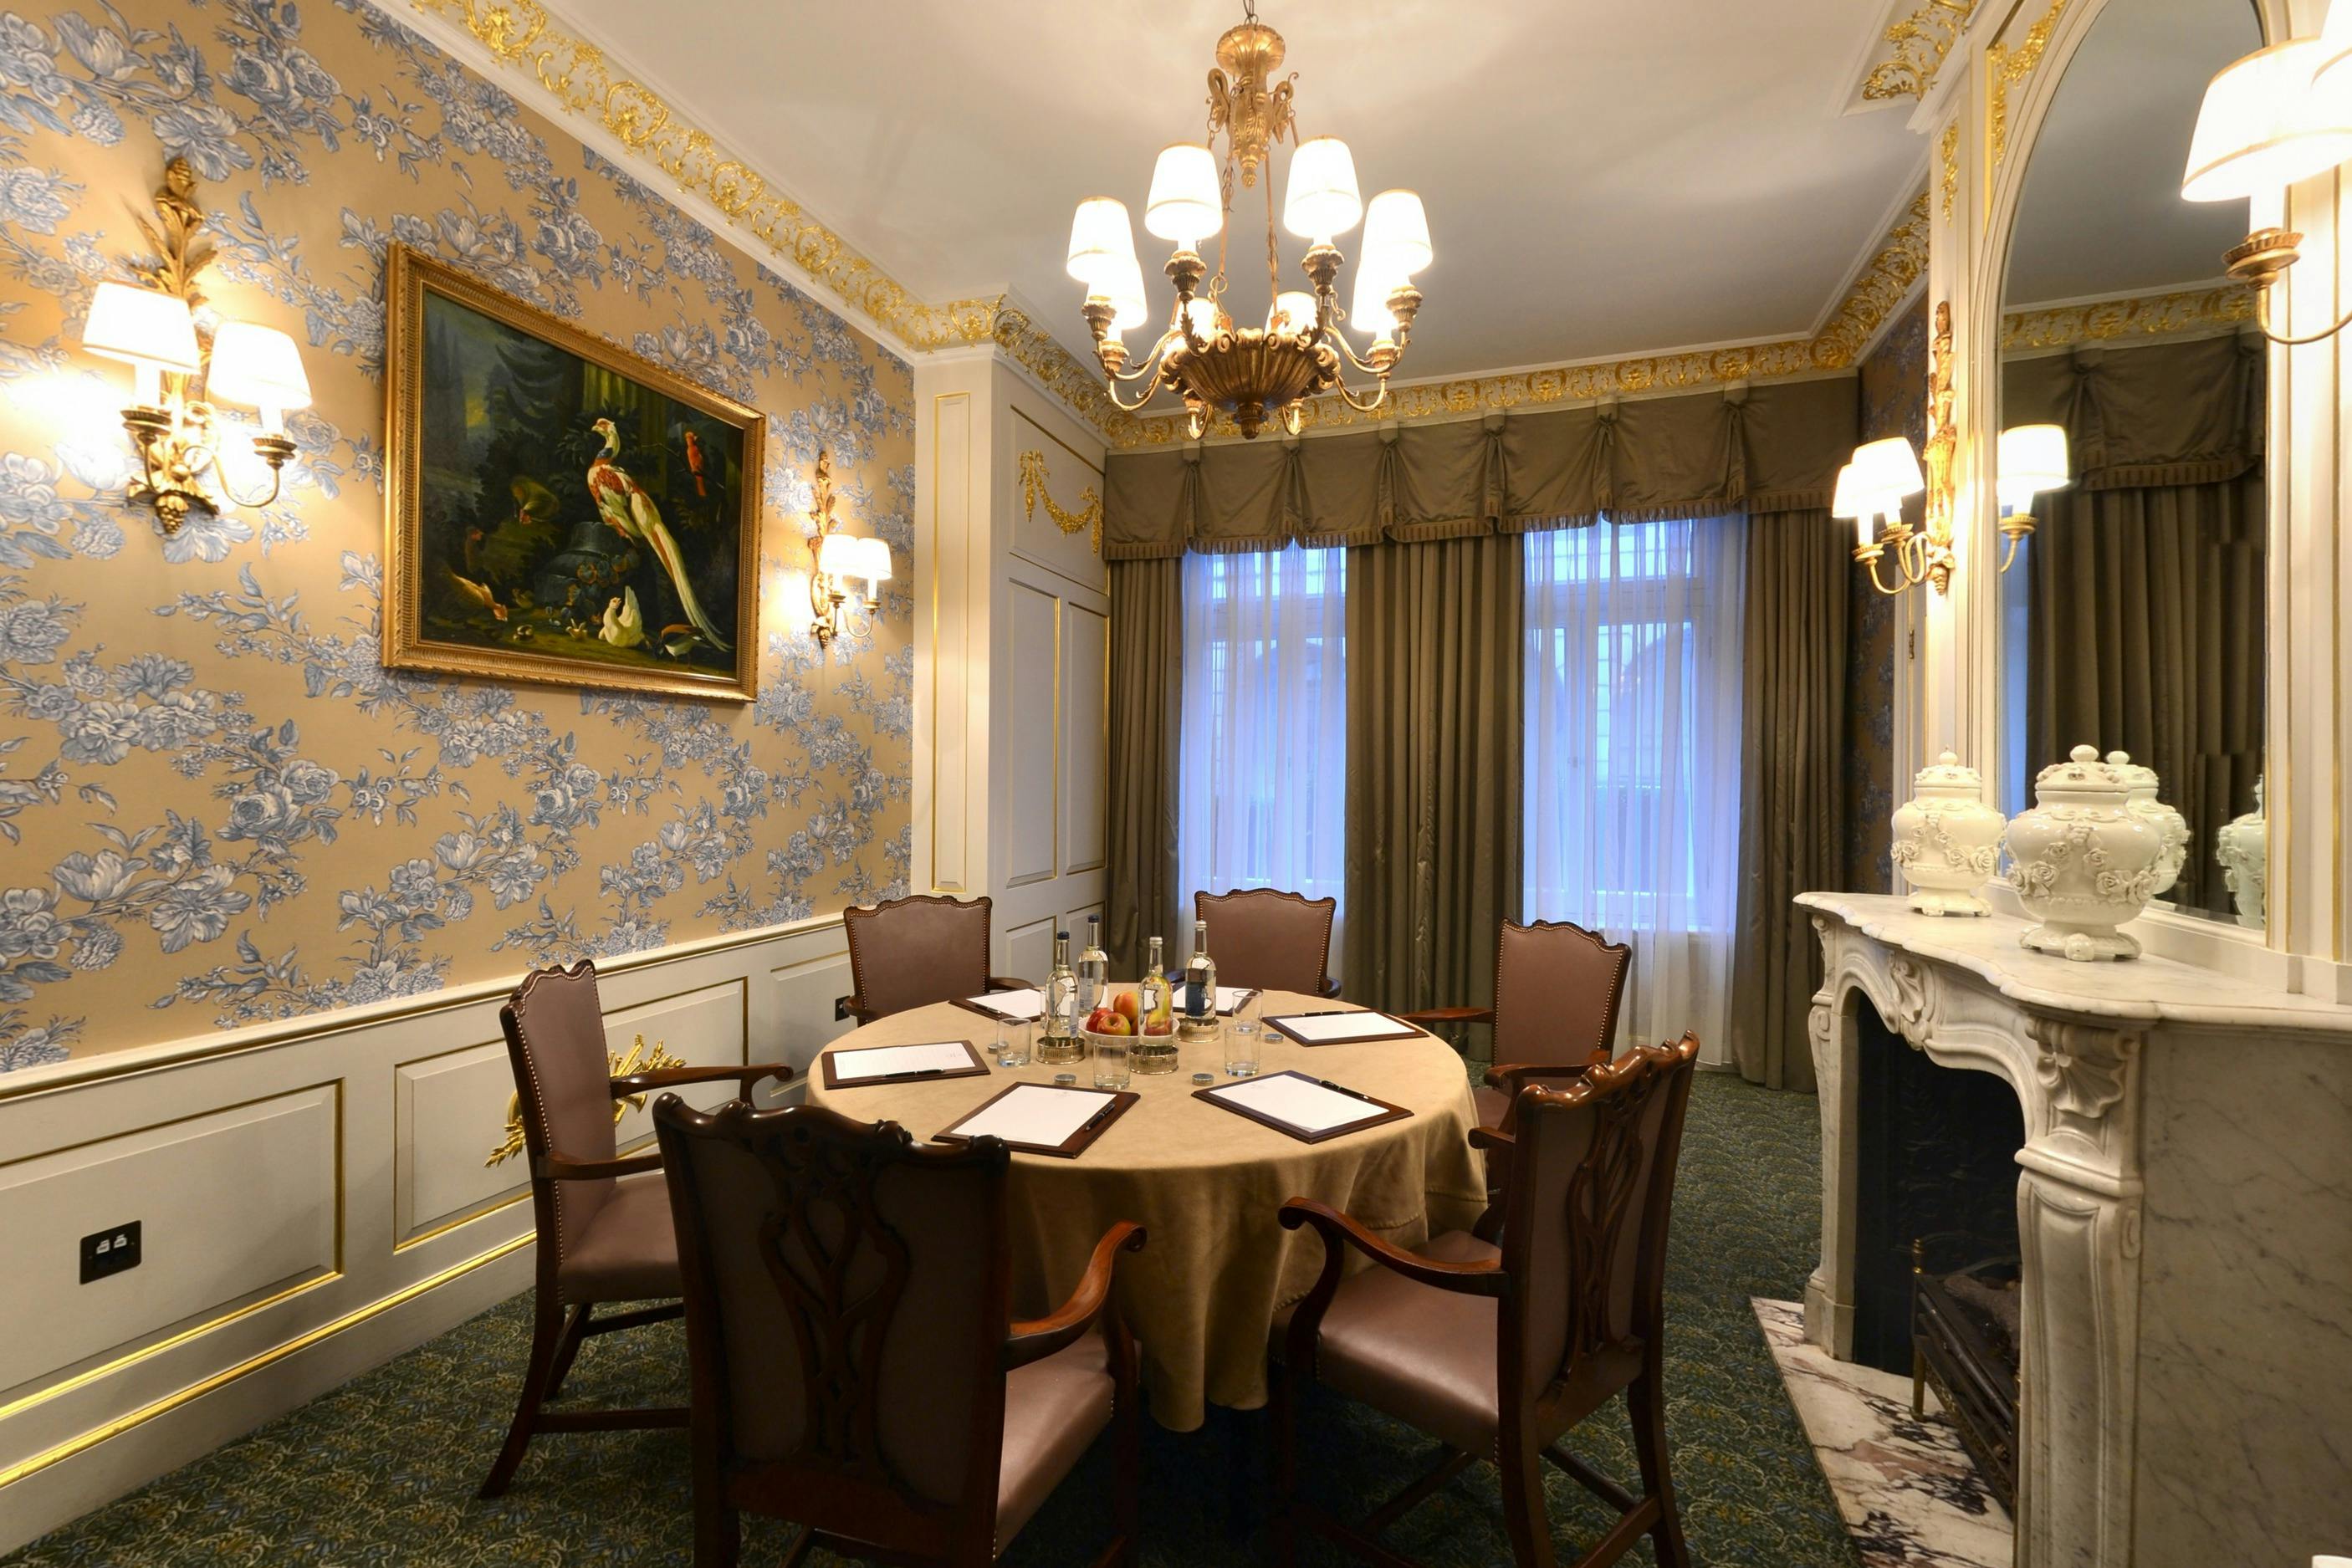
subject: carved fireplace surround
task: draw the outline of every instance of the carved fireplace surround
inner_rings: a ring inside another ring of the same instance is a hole
[[[2352,1551],[2352,1009],[2161,958],[2084,965],[2021,950],[2017,918],[1942,919],[1912,914],[1898,896],[1807,893],[1827,972],[1810,1015],[1822,1122],[1823,1250],[1805,1299],[1808,1336],[1836,1356],[1852,1357],[1855,1300],[1860,1007],[1942,1066],[1996,1073],[2013,1088],[2024,1113],[2016,1207],[2023,1267],[2017,1563],[2022,1568],[2304,1568],[2315,1552]]]

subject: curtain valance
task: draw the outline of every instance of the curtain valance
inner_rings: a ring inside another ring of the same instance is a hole
[[[1165,559],[1183,554],[1434,540],[1592,524],[1605,514],[1622,522],[1826,507],[1838,469],[1856,444],[1857,395],[1852,377],[1842,377],[1555,410],[1491,413],[1461,422],[1382,427],[1348,434],[1112,455],[1106,463],[1105,558],[1112,561]]]
[[[2265,363],[2261,337],[2251,334],[2131,346],[2092,343],[2055,355],[2011,360],[2002,366],[2001,426],[2052,422],[2066,428],[2076,487],[2086,490],[2215,484],[2236,478],[2261,465],[2263,450]]]

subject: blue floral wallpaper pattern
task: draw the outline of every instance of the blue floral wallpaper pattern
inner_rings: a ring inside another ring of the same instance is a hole
[[[1891,816],[1896,805],[1893,726],[1898,651],[1896,601],[1878,593],[1859,570],[1852,575],[1849,597],[1847,705],[1849,720],[1844,786],[1845,832],[1843,887],[1853,891],[1895,892],[1891,862]],[[1894,324],[1859,369],[1860,433],[1863,441],[1904,434],[1917,450],[1925,450],[1928,385],[1928,305],[1924,296]]]
[[[0,11],[0,1071],[401,996],[801,917],[904,890],[909,852],[913,423],[908,366],[629,176],[362,0],[86,0],[41,12]],[[769,413],[759,695],[750,706],[415,676],[381,667],[384,255],[398,239]],[[198,175],[220,261],[205,280],[208,311],[278,325],[302,343],[315,403],[288,421],[299,450],[278,505],[191,521],[171,538],[122,499],[131,455],[118,422],[129,375],[77,347],[91,291],[142,249],[135,218],[173,153]],[[823,650],[806,635],[807,507],[817,450],[829,449],[846,518],[891,543],[899,573],[876,621]]]

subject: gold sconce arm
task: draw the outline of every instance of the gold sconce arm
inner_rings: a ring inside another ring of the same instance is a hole
[[[1999,569],[2001,573],[2007,573],[2017,559],[2022,542],[2035,531],[2036,520],[2030,513],[2017,512],[2001,517],[1999,525],[2005,540],[2003,553]]]
[[[2281,334],[2271,323],[2270,303],[2273,288],[2298,259],[2302,233],[2274,226],[2254,231],[2237,246],[2225,253],[2224,261],[2230,277],[2256,288],[2256,326],[2266,340],[2280,346],[2299,347],[2326,340],[2352,325],[2352,311],[2321,330],[2305,335]]]

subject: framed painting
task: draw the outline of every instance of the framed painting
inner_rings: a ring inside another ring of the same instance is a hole
[[[384,658],[389,666],[484,677],[747,700],[754,695],[758,649],[757,595],[764,416],[428,257],[394,245],[388,263],[388,482]]]

